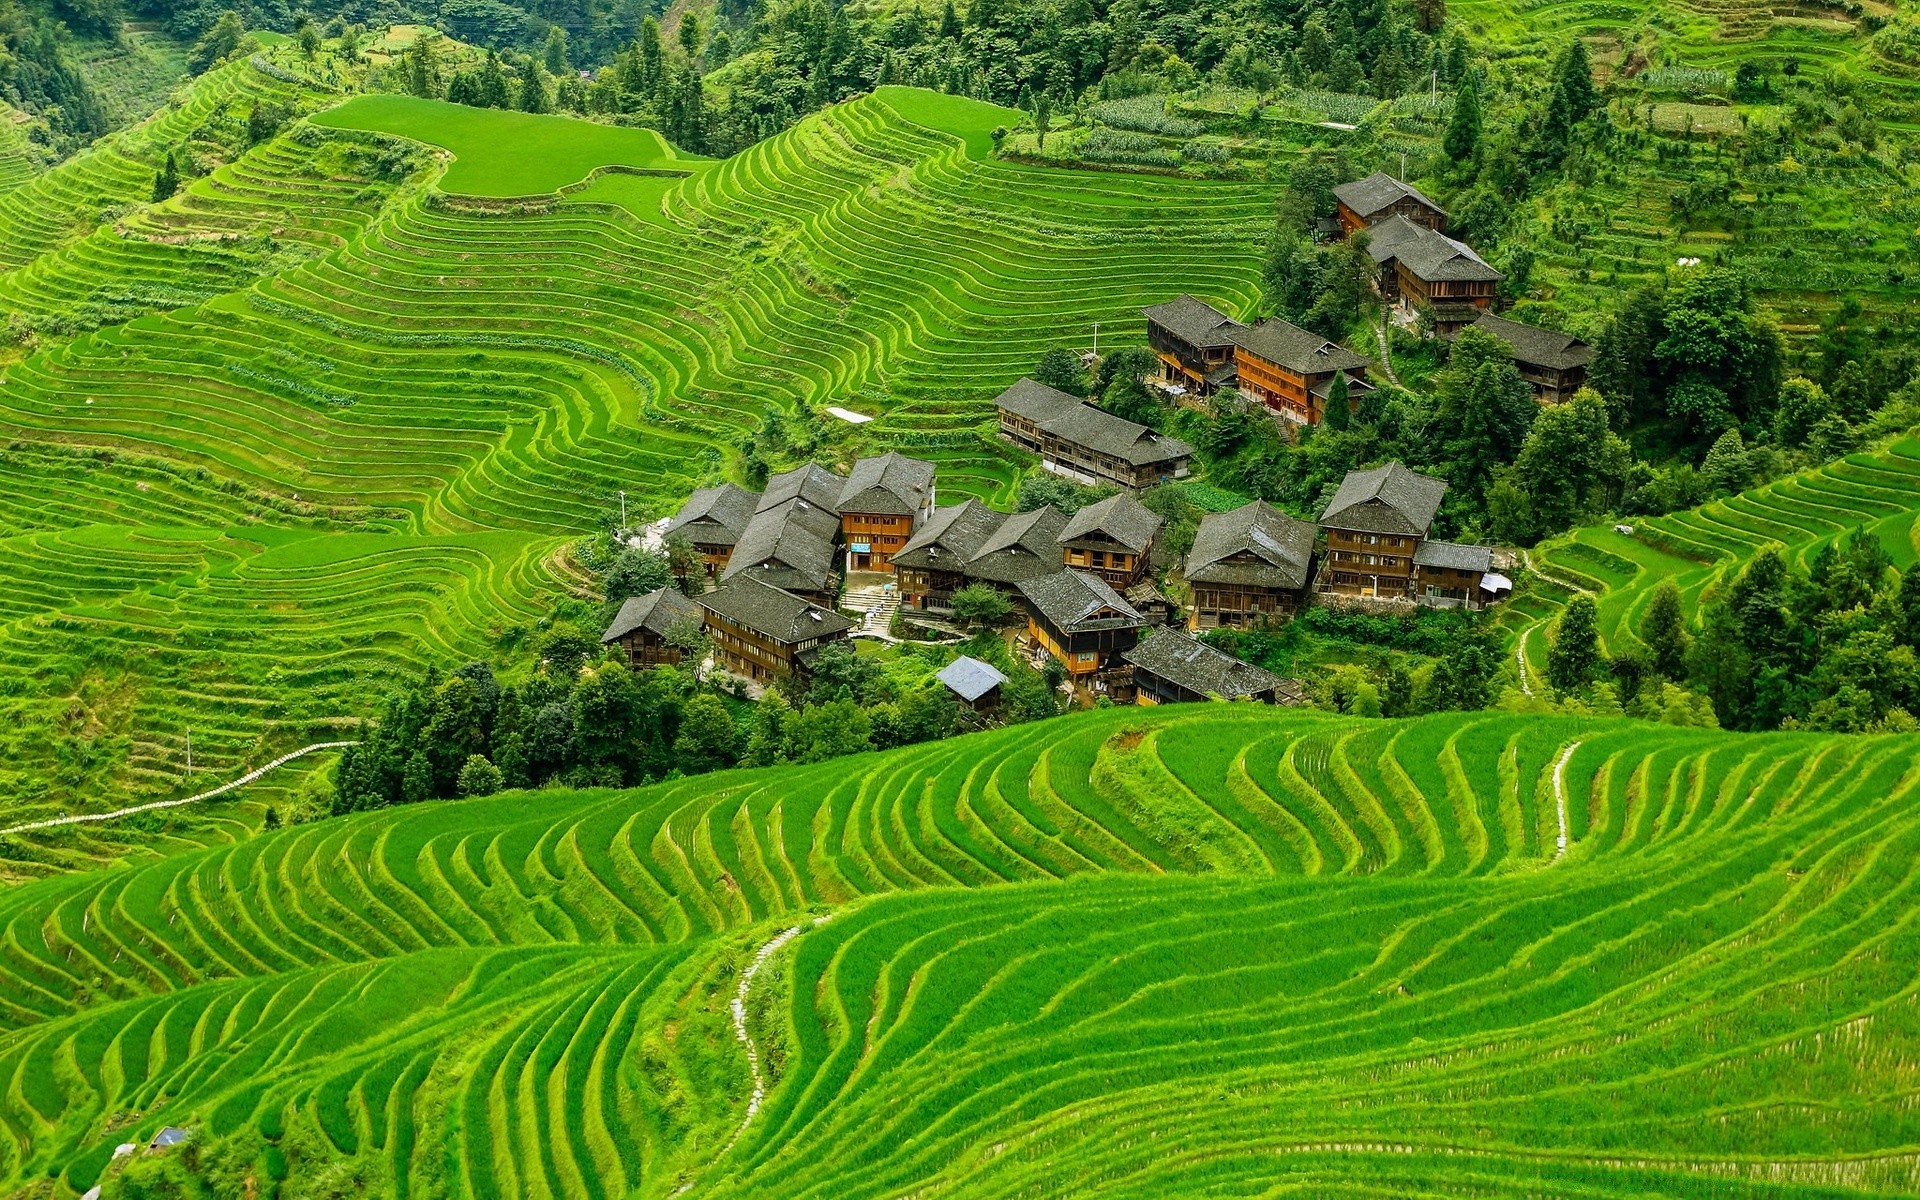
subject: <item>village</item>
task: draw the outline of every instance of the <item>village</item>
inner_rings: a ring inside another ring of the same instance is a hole
[[[759,493],[729,482],[697,491],[653,536],[683,540],[699,558],[699,577],[626,601],[602,636],[637,668],[682,661],[669,630],[694,622],[711,641],[714,665],[757,688],[784,674],[804,681],[822,645],[854,636],[884,636],[896,612],[930,633],[954,629],[956,594],[983,587],[1005,598],[1014,650],[1037,665],[1053,658],[1077,701],[1146,705],[1217,698],[1301,704],[1304,685],[1241,661],[1195,637],[1206,630],[1281,624],[1310,605],[1484,608],[1510,594],[1509,559],[1490,547],[1441,541],[1429,536],[1448,484],[1395,463],[1349,473],[1313,524],[1259,500],[1204,516],[1184,556],[1162,543],[1163,518],[1140,500],[1143,491],[1191,477],[1192,446],[1029,378],[1008,387],[995,401],[998,436],[1056,476],[1113,494],[1070,513],[1049,505],[1010,514],[971,499],[942,507],[933,463],[892,452],[857,460],[844,476],[812,463],[771,477]],[[1561,403],[1583,384],[1589,349],[1577,339],[1496,316],[1491,309],[1499,274],[1464,243],[1446,236],[1446,212],[1405,183],[1378,173],[1335,189],[1339,213],[1322,233],[1346,237],[1364,230],[1393,318],[1445,340],[1472,326],[1506,343],[1539,402]],[[1372,388],[1366,358],[1282,319],[1243,324],[1190,295],[1144,309],[1148,344],[1160,367],[1151,382],[1176,403],[1198,404],[1229,387],[1282,423],[1319,425],[1332,402],[1356,405]],[[986,662],[961,657],[939,677],[966,707],[990,714],[1002,673]]]

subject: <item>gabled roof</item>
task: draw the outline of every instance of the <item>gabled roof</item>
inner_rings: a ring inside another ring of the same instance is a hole
[[[741,576],[698,598],[697,603],[703,608],[727,620],[781,643],[790,644],[809,639],[836,635],[852,628],[853,622],[835,612],[820,607],[751,576]]]
[[[1396,214],[1372,226],[1368,230],[1368,252],[1377,264],[1385,264],[1395,256],[1400,248],[1418,240],[1426,228],[1412,222],[1402,215]]]
[[[188,1140],[191,1135],[191,1131],[185,1128],[168,1126],[161,1129],[155,1136],[149,1144],[149,1148],[164,1148],[179,1144]]]
[[[640,629],[664,636],[675,622],[689,619],[699,620],[700,609],[694,602],[672,587],[664,587],[649,594],[626,599],[601,639],[603,645]]]
[[[1458,544],[1436,541],[1423,541],[1416,550],[1413,560],[1416,565],[1479,572],[1484,573],[1491,570],[1491,549],[1485,546]]]
[[[901,516],[915,516],[923,510],[932,494],[935,474],[935,464],[890,452],[883,455],[859,459],[854,464],[840,493],[836,507],[839,512],[871,513]]]
[[[1206,583],[1276,589],[1301,589],[1307,585],[1316,528],[1257,500],[1229,512],[1204,515],[1186,562],[1185,576],[1190,583]]]
[[[1147,624],[1146,618],[1100,577],[1076,570],[1063,570],[1022,582],[1019,587],[1030,608],[1063,634],[1069,634],[1110,629],[1138,628]]]
[[[1163,518],[1148,508],[1128,492],[1121,492],[1080,509],[1068,521],[1055,539],[1063,546],[1094,534],[1104,534],[1106,538],[1136,553],[1144,552],[1163,522]]]
[[[1237,333],[1233,341],[1238,351],[1280,366],[1293,373],[1307,376],[1337,371],[1350,371],[1367,367],[1365,358],[1314,333],[1277,318],[1272,318]]]
[[[913,534],[892,557],[893,566],[915,569],[959,571],[1006,519],[1006,514],[991,509],[971,498],[960,504],[938,508]]]
[[[837,528],[838,519],[797,498],[756,514],[740,538],[721,576],[723,582],[749,573],[777,587],[803,591],[824,591],[832,578],[834,553],[830,539],[820,532],[819,522],[829,521],[828,529]]]
[[[996,399],[996,407],[1012,413],[1036,424],[1042,424],[1082,404],[1081,399],[1025,377],[1002,392]]]
[[[1200,695],[1216,695],[1226,699],[1276,692],[1289,702],[1299,702],[1299,685],[1202,643],[1183,632],[1169,628],[1156,629],[1121,656],[1139,671],[1144,671]]]
[[[1588,366],[1592,351],[1587,343],[1571,335],[1511,320],[1485,312],[1471,326],[1497,338],[1510,346],[1517,362],[1557,369]]]
[[[796,498],[802,499],[813,505],[838,515],[837,502],[845,482],[843,478],[816,464],[808,464],[770,477],[756,510],[763,511]]]
[[[666,535],[683,534],[692,542],[713,545],[732,545],[736,542],[757,509],[761,496],[729,482],[695,491],[665,528]]]
[[[939,681],[962,699],[971,703],[1007,682],[1007,677],[992,665],[976,658],[962,656],[943,668],[936,676]]]
[[[1182,341],[1200,348],[1220,347],[1231,344],[1234,333],[1246,327],[1204,302],[1190,295],[1182,295],[1174,300],[1144,308],[1143,312],[1149,321],[1164,328]]]
[[[1054,436],[1118,457],[1137,466],[1190,456],[1193,447],[1177,439],[1157,434],[1152,430],[1108,413],[1073,396],[1025,378],[996,397],[996,407],[1032,422]]]
[[[1062,570],[1062,557],[1057,538],[1069,518],[1050,505],[1032,511],[1007,515],[966,562],[963,572],[969,577],[999,583],[1012,584]]]
[[[1445,211],[1419,191],[1384,172],[1377,172],[1365,178],[1334,187],[1334,197],[1363,219],[1387,208],[1403,199],[1409,198],[1445,217]]]
[[[1424,537],[1448,487],[1446,481],[1416,473],[1395,461],[1379,468],[1348,472],[1320,520],[1320,525],[1337,529]]]
[[[1181,440],[1156,433],[1147,427],[1116,416],[1089,404],[1082,403],[1040,424],[1043,430],[1052,435],[1139,466],[1191,456],[1194,448]]]
[[[1369,250],[1377,262],[1384,262],[1383,253],[1405,266],[1416,278],[1429,282],[1497,281],[1503,277],[1465,243],[1408,222],[1407,226],[1415,231],[1415,236],[1395,236],[1383,250],[1370,243]]]

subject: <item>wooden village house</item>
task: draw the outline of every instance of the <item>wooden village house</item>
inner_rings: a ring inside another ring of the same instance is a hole
[[[1234,337],[1247,327],[1189,294],[1145,309],[1149,346],[1160,363],[1158,382],[1168,391],[1183,398],[1202,399],[1234,381],[1235,372]]]
[[[1005,515],[996,529],[981,543],[963,569],[967,582],[989,584],[1010,595],[1016,595],[1023,583],[1062,571],[1062,553],[1058,539],[1070,519],[1051,505],[1033,510]]]
[[[1334,190],[1337,220],[1342,231],[1349,235],[1397,216],[1438,233],[1444,233],[1447,225],[1447,213],[1417,190],[1384,172],[1376,172],[1366,178],[1337,186]]]
[[[761,496],[731,483],[695,490],[664,530],[666,538],[682,537],[700,554],[707,580],[715,580],[728,564],[734,549],[758,507]]]
[[[1008,681],[1007,676],[991,664],[977,658],[963,656],[944,666],[935,677],[962,704],[974,712],[985,715],[993,712],[999,707],[1003,687]]]
[[[1152,631],[1122,656],[1131,665],[1136,704],[1144,706],[1204,701],[1212,699],[1253,701],[1268,704],[1299,705],[1304,695],[1299,681],[1285,679],[1200,642],[1183,631],[1165,628]]]
[[[631,666],[639,668],[661,665],[678,665],[684,656],[679,648],[668,644],[667,636],[676,625],[689,624],[697,627],[703,623],[703,609],[676,589],[667,587],[645,595],[627,598],[602,636],[602,645],[619,645],[625,652]]]
[[[1062,565],[1098,575],[1118,590],[1124,591],[1145,579],[1150,571],[1152,553],[1163,519],[1126,491],[1081,508],[1070,517],[1056,538],[1062,552]]]
[[[1243,627],[1293,614],[1306,603],[1316,528],[1257,500],[1226,513],[1212,513],[1203,517],[1186,560],[1184,574],[1193,598],[1192,628]]]
[[[1570,335],[1515,321],[1486,312],[1469,326],[1487,333],[1502,341],[1512,350],[1517,368],[1523,379],[1533,388],[1536,398],[1547,403],[1565,403],[1585,383],[1592,351],[1587,343]]]
[[[962,503],[937,509],[894,554],[891,561],[902,605],[912,610],[950,612],[952,593],[967,585],[966,565],[1007,518],[1005,514],[989,508],[971,497]]]
[[[1099,576],[1067,569],[1024,582],[1019,586],[1028,618],[1028,636],[1062,664],[1075,683],[1123,700],[1131,695],[1122,655],[1134,646],[1147,620]]]
[[[1416,598],[1423,604],[1436,607],[1456,607],[1479,608],[1510,593],[1511,581],[1492,570],[1492,552],[1489,547],[1427,540],[1421,543],[1414,555]]]
[[[1337,378],[1345,375],[1350,403],[1372,389],[1365,377],[1367,359],[1289,322],[1275,318],[1238,331],[1234,339],[1239,394],[1263,403],[1273,414],[1300,424],[1317,425],[1322,421]]]
[[[837,612],[767,584],[749,574],[727,582],[698,598],[720,667],[749,680],[763,682],[783,673],[805,677],[820,645],[846,637],[854,624]]]
[[[720,577],[723,583],[747,576],[830,608],[838,587],[835,543],[842,524],[836,505],[845,480],[819,466],[809,465],[771,477],[757,508]]]
[[[1466,244],[1396,215],[1373,227],[1368,251],[1381,270],[1377,284],[1382,298],[1394,302],[1409,316],[1424,310],[1431,314],[1434,332],[1446,338],[1477,319],[1491,307],[1501,275]]]
[[[995,399],[1001,437],[1040,456],[1044,468],[1089,487],[1107,484],[1139,491],[1189,475],[1192,447],[1030,379],[1022,379]]]
[[[1320,591],[1371,597],[1412,598],[1414,594],[1414,558],[1448,489],[1445,481],[1413,472],[1396,462],[1372,470],[1348,472],[1318,523],[1326,534],[1326,552],[1320,573]]]
[[[856,460],[837,499],[841,536],[846,550],[846,570],[892,570],[891,561],[923,521],[931,515],[935,507],[934,464],[893,453]]]

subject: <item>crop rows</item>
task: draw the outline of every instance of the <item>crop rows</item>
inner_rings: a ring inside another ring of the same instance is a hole
[[[1210,705],[1177,713],[1101,713],[814,767],[727,773],[625,793],[533,793],[362,814],[110,871],[42,879],[0,899],[0,1179],[90,1182],[124,1133],[100,1122],[189,1124],[207,1134],[305,1127],[376,1172],[469,1196],[664,1194],[682,1182],[711,1195],[1035,1194],[1252,1194],[1286,1181],[1321,1194],[1848,1195],[1912,1188],[1914,1053],[1920,1018],[1911,994],[1915,747],[1903,739],[1730,735],[1617,722],[1458,716],[1388,724]],[[773,1078],[765,1105],[735,1141],[750,1078],[724,1012],[742,963],[774,930],[803,931],[754,983],[747,1020]],[[1567,748],[1564,856],[1553,767]]]

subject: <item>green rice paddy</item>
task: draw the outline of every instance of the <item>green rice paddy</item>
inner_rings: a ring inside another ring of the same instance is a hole
[[[701,161],[683,159],[654,130],[601,125],[564,116],[531,114],[479,108],[401,95],[361,95],[312,118],[321,127],[379,132],[423,142],[448,150],[455,159],[440,182],[450,192],[495,197],[547,194],[608,167],[686,172]]]
[[[259,1134],[304,1178],[339,1158],[394,1194],[490,1197],[1172,1195],[1846,1197],[1911,1194],[1917,1183],[1909,1067],[1920,1032],[1912,985],[1916,757],[1913,739],[1727,734],[1626,722],[1484,715],[1383,723],[1218,705],[1097,713],[813,767],[722,774],[630,792],[518,794],[361,814],[134,866],[51,878],[0,894],[0,1182],[80,1190],[106,1169],[112,1147],[177,1123],[205,1140]],[[735,998],[764,1075],[762,1102],[729,1009]]]

